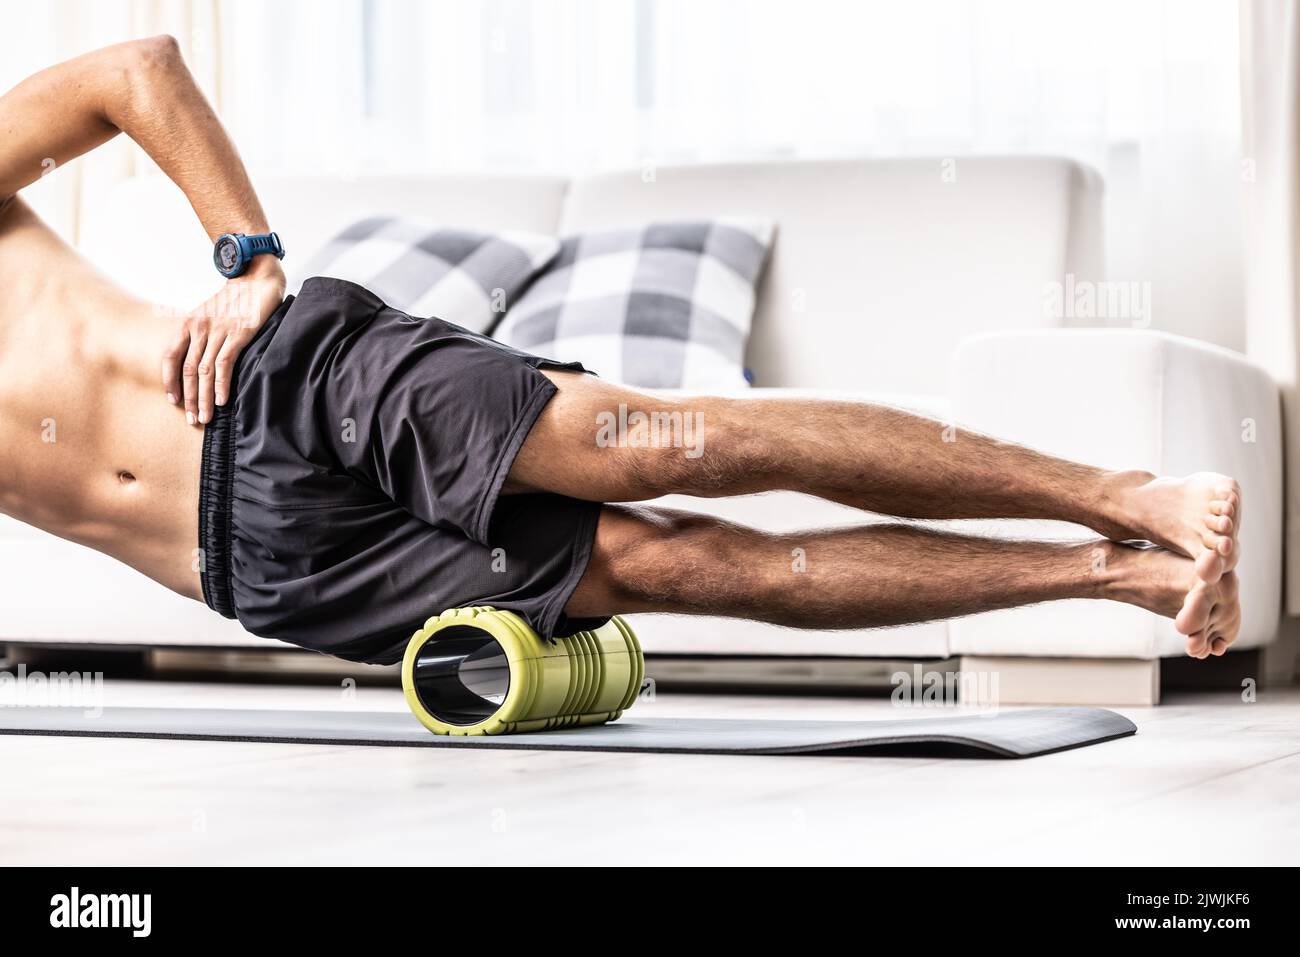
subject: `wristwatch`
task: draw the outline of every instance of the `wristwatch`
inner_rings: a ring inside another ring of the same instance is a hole
[[[243,274],[248,268],[253,258],[260,255],[273,255],[282,260],[286,254],[277,233],[273,233],[258,235],[224,234],[218,238],[214,247],[213,260],[218,271],[227,278],[234,278]]]

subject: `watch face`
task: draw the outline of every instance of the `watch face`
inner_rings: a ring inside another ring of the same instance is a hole
[[[232,239],[227,238],[220,241],[216,250],[218,262],[223,270],[234,269],[239,262],[239,251],[238,244]]]

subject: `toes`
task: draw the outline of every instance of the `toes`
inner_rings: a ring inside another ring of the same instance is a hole
[[[1207,626],[1188,639],[1189,654],[1193,653],[1193,638],[1197,639],[1195,647],[1196,657],[1202,658],[1212,655],[1217,657],[1224,656],[1240,631],[1241,611],[1237,597],[1238,585],[1235,575],[1227,574],[1215,591],[1216,601],[1211,610]]]
[[[1208,656],[1209,652],[1208,640],[1204,631],[1198,631],[1188,636],[1186,643],[1186,653],[1191,657],[1198,659],[1203,659]]]
[[[1198,583],[1189,592],[1185,599],[1182,607],[1175,620],[1175,626],[1178,632],[1191,637],[1204,630],[1208,624],[1213,605],[1212,597],[1208,588],[1204,583]]]
[[[1222,556],[1222,561],[1224,573],[1234,570],[1237,565],[1240,554],[1240,549],[1234,541],[1232,549],[1226,556]]]
[[[1226,569],[1225,561],[1218,551],[1207,546],[1207,550],[1202,551],[1196,558],[1194,566],[1196,575],[1200,580],[1209,584],[1214,584],[1219,580]]]
[[[1204,523],[1209,529],[1222,535],[1230,535],[1234,527],[1233,519],[1228,515],[1207,514],[1204,518]]]
[[[1238,484],[1233,481],[1219,486],[1215,491],[1216,499],[1212,504],[1223,503],[1224,511],[1214,513],[1231,516],[1239,523],[1241,507],[1241,496]]]
[[[1224,613],[1228,606],[1220,602],[1215,608],[1211,615],[1209,624],[1205,630],[1205,648],[1208,655],[1221,656],[1226,652],[1229,642],[1225,633],[1227,615]]]
[[[1222,654],[1232,645],[1239,635],[1241,623],[1241,610],[1237,595],[1237,587],[1236,575],[1228,574],[1224,579],[1221,588],[1223,599],[1214,611],[1214,618],[1220,619],[1212,625],[1212,635],[1222,643],[1223,649],[1215,654]]]
[[[1202,543],[1207,550],[1225,560],[1230,558],[1236,550],[1236,541],[1232,536],[1225,534],[1216,534],[1207,530],[1202,536]],[[1221,521],[1229,521],[1225,519]]]
[[[1209,550],[1224,554],[1225,543],[1229,550],[1233,539],[1226,535],[1220,534],[1212,530],[1211,524],[1207,521],[1202,528],[1200,538],[1202,545]]]

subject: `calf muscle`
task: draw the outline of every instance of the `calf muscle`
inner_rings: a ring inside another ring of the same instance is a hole
[[[613,506],[604,509],[589,570],[566,609],[569,614],[584,617],[624,612],[660,612],[745,618],[798,628],[849,629],[901,625],[1062,598],[1098,597],[1108,584],[1106,556],[1111,546],[1103,542],[1066,544],[994,540],[893,523],[775,535],[699,514],[657,508]]]

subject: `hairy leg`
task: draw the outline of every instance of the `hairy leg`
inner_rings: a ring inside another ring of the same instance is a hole
[[[568,614],[581,617],[637,612],[660,612],[744,618],[799,628],[845,629],[899,625],[1065,598],[1106,598],[1134,604],[1176,620],[1178,631],[1188,636],[1188,653],[1198,657],[1223,653],[1236,636],[1240,622],[1234,574],[1226,574],[1214,585],[1196,579],[1192,561],[1159,548],[1132,548],[1103,539],[1073,544],[1003,541],[890,524],[773,535],[699,514],[651,507],[608,506],[603,511],[589,568],[565,608]]]
[[[560,390],[535,423],[510,472],[507,491],[549,491],[602,502],[642,501],[672,492],[712,498],[785,488],[875,512],[909,518],[1035,518],[1075,521],[1113,539],[1147,539],[1195,559],[1198,576],[1211,583],[1236,565],[1240,493],[1234,480],[1211,473],[1161,480],[1146,472],[1113,472],[1057,458],[884,405],[802,399],[667,398],[639,393],[578,373],[547,371]],[[636,412],[648,416],[637,432]]]

